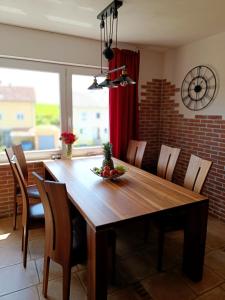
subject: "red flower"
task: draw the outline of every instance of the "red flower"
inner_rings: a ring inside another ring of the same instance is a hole
[[[61,140],[66,144],[73,144],[77,139],[76,135],[72,134],[74,133],[68,132],[62,132],[60,137],[60,141]]]

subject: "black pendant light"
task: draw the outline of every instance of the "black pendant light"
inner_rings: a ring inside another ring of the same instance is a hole
[[[113,83],[114,82],[110,80],[110,75],[108,74],[105,80],[101,83],[99,85],[100,88],[106,87],[109,88],[118,88],[118,86]]]
[[[122,69],[122,74],[117,79],[113,80],[113,84],[117,85],[118,87],[119,85],[124,87],[128,85],[132,85],[137,83],[136,82],[128,76],[127,71],[125,68],[123,71]]]
[[[123,1],[115,0],[107,6],[104,10],[99,13],[97,17],[100,21],[100,36],[101,50],[100,54],[101,58],[101,74],[95,75],[93,84],[87,89],[93,90],[98,89],[105,87],[110,88],[115,88],[119,86],[119,85],[124,87],[131,84],[136,84],[136,82],[131,79],[128,75],[126,70],[126,66],[117,67],[117,57],[115,57],[115,65],[116,65],[115,69],[111,70],[107,72],[103,72],[102,67],[102,55],[109,61],[116,55],[112,48],[114,31],[115,33],[115,48],[117,48],[117,43],[118,21],[118,9],[123,5]],[[119,70],[123,70],[121,76],[115,80],[111,81],[109,73],[110,74],[115,72]],[[105,75],[106,79],[102,83],[98,84],[96,78]],[[114,23],[116,28],[114,29]],[[104,50],[102,49],[104,45]]]
[[[94,77],[94,80],[91,86],[88,87],[89,91],[90,90],[102,89],[102,88],[98,83],[96,77]]]

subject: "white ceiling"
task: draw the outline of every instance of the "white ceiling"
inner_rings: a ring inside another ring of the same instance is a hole
[[[225,31],[225,0],[124,0],[123,6],[119,10],[119,18],[118,41],[127,42],[134,44],[139,44],[170,47],[178,46],[221,32]],[[77,36],[99,39],[99,20],[96,19],[97,14],[107,6],[113,0],[9,0],[0,0],[0,23],[9,24],[61,33],[69,34]]]

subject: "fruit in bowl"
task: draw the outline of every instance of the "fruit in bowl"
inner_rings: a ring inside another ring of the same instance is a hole
[[[105,166],[100,168],[96,167],[95,167],[92,169],[91,170],[93,173],[105,179],[113,179],[119,177],[125,173],[126,171],[125,167],[121,166],[123,165],[117,165],[119,166],[114,166],[116,167],[112,169],[111,170],[109,166]]]

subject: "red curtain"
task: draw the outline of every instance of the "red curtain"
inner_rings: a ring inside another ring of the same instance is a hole
[[[109,70],[111,70],[122,65],[126,65],[128,74],[136,83],[135,85],[129,85],[125,87],[111,88],[109,91],[109,111],[110,133],[110,141],[113,146],[113,156],[120,159],[124,160],[126,157],[127,148],[129,140],[138,138],[138,120],[138,85],[139,71],[140,53],[128,50],[113,49],[115,54],[113,59],[109,63]],[[111,80],[113,80],[120,76],[121,71],[119,71],[111,74]]]

